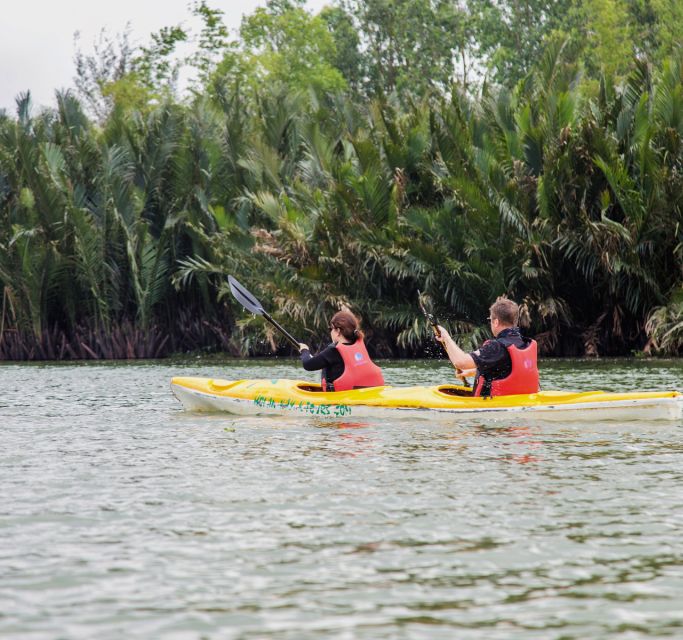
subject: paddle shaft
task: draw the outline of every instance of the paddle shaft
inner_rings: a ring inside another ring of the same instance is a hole
[[[435,335],[437,339],[441,338],[441,332],[438,325],[435,320],[431,317],[428,316],[431,325]]]
[[[429,313],[424,306],[420,297],[418,297],[419,305],[424,315],[427,320],[431,325],[434,333],[439,342],[441,337],[441,332],[437,321],[433,314]],[[466,377],[463,376],[461,379],[465,387],[469,388],[470,385]],[[460,373],[460,375],[463,371],[456,366],[456,374]],[[447,351],[445,345],[441,343],[443,348]],[[420,293],[418,289],[418,296],[420,296]]]
[[[285,338],[298,350],[299,348],[299,342],[285,329],[264,310],[263,309],[262,314],[264,318],[268,322],[279,331],[280,331]]]

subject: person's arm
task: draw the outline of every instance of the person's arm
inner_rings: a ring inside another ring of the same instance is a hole
[[[471,355],[463,351],[455,342],[447,331],[441,326],[439,326],[440,335],[439,339],[445,348],[448,355],[449,359],[455,368],[465,371],[466,370],[476,369],[476,364]]]
[[[477,369],[476,368],[460,370],[456,368],[456,377],[463,379],[476,376]]]
[[[313,371],[321,370],[328,367],[331,363],[330,356],[330,350],[335,349],[333,346],[329,346],[318,354],[313,356],[307,346],[303,342],[300,346],[301,350],[300,355],[304,370]]]

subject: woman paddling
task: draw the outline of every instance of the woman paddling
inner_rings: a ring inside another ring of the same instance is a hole
[[[299,344],[302,363],[305,370],[310,371],[322,370],[322,383],[323,391],[342,391],[351,389],[385,385],[381,369],[371,361],[365,346],[363,333],[359,328],[358,319],[349,311],[339,311],[330,320],[330,335],[333,342],[315,356],[311,355],[309,348],[304,342]]]

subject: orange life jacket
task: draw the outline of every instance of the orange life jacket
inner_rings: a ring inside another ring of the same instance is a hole
[[[519,348],[512,344],[507,343],[506,339],[499,340],[504,344],[510,356],[512,365],[511,373],[505,378],[489,381],[490,388],[486,389],[488,381],[480,374],[474,396],[488,395],[492,397],[496,396],[537,393],[540,388],[539,374],[537,364],[537,342],[530,339],[526,348]]]
[[[335,391],[342,391],[357,388],[380,386],[384,386],[384,379],[380,368],[372,362],[362,339],[358,339],[354,344],[350,345],[337,342],[336,347],[344,363],[344,373],[330,384],[324,378],[322,382],[323,390],[327,390],[331,385]]]

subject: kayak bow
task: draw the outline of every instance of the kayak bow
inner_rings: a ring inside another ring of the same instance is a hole
[[[501,416],[507,414],[524,414],[552,420],[603,420],[607,419],[636,420],[680,419],[683,406],[683,395],[675,391],[615,393],[599,391],[580,392],[558,391],[542,391],[538,393],[490,398],[472,397],[470,388],[454,385],[396,387],[391,385],[338,392],[323,392],[321,386],[310,382],[282,379],[227,380],[191,377],[174,377],[171,382],[172,391],[187,411],[217,411],[240,415],[295,415],[339,418],[343,417],[364,418],[411,417],[429,418],[436,415],[457,416]]]

